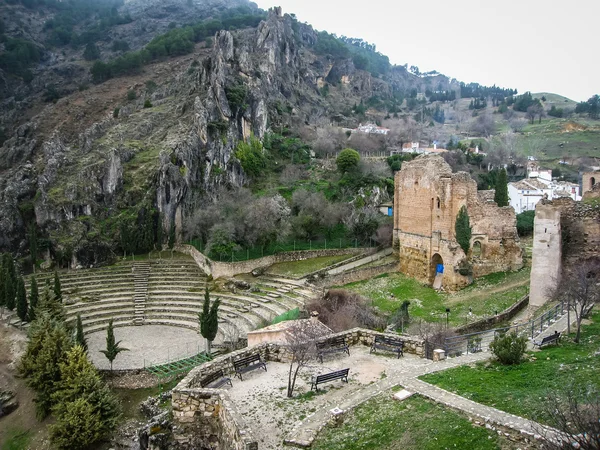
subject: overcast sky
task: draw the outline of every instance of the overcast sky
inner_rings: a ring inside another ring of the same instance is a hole
[[[487,0],[447,0],[413,1],[399,0],[362,1],[350,0],[253,0],[263,9],[281,5],[284,13],[295,13],[300,21],[310,23],[315,29],[352,37],[358,37],[375,44],[378,51],[390,57],[390,63],[416,65],[422,72],[434,70],[461,81],[515,88],[521,93],[525,91],[558,93],[577,101],[587,100],[592,95],[600,92],[600,0],[506,0],[495,2]]]

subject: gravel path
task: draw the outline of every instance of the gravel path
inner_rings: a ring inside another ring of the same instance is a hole
[[[120,346],[129,349],[118,355],[113,364],[113,370],[138,369],[148,365],[176,360],[204,351],[204,340],[197,332],[185,328],[155,325],[145,325],[143,326],[121,327],[114,328],[115,337],[116,341],[121,341]],[[107,358],[99,351],[106,348],[106,330],[86,335],[91,361],[100,369],[106,370],[111,368]]]

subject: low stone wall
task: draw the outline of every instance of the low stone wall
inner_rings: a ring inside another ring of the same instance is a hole
[[[289,362],[292,355],[284,344],[263,343],[253,347],[248,347],[219,357],[192,370],[172,391],[172,404],[175,427],[174,436],[181,448],[190,449],[206,447],[221,450],[231,449],[236,450],[254,450],[258,448],[258,444],[253,434],[231,401],[226,391],[219,389],[202,389],[199,381],[209,374],[221,369],[227,374],[234,373],[233,361],[252,354],[259,353],[264,361]],[[349,346],[361,345],[370,346],[373,342],[376,335],[385,335],[385,333],[359,328],[355,328],[327,336],[327,338],[343,336]],[[424,341],[418,337],[401,336],[405,344],[404,351],[424,358]]]
[[[393,262],[383,265],[363,268],[359,268],[335,275],[330,276],[313,282],[313,285],[320,287],[338,286],[358,281],[366,280],[385,273],[394,272],[398,271],[398,262]]]
[[[192,256],[200,268],[208,275],[212,275],[214,279],[226,277],[227,278],[240,274],[249,273],[256,269],[268,267],[276,263],[283,262],[304,260],[324,256],[334,256],[348,254],[356,255],[366,253],[374,249],[356,248],[330,249],[284,252],[245,261],[229,263],[213,261],[209,258],[200,252],[193,246],[185,244],[179,244],[175,249],[179,252]]]
[[[497,315],[476,321],[472,323],[458,327],[454,331],[458,334],[467,334],[482,331],[489,329],[494,325],[511,319],[518,313],[528,306],[529,302],[529,293],[507,309]]]
[[[258,449],[257,441],[230,399],[226,391],[218,389],[185,389],[172,392],[173,418],[179,425],[174,433],[174,437],[179,447],[192,449],[203,448],[209,448],[217,450],[254,450]],[[180,432],[185,428],[185,433]]]

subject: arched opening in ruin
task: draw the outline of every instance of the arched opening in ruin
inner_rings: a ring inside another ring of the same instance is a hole
[[[472,251],[472,257],[477,258],[478,258],[481,256],[482,250],[482,246],[480,241],[475,241],[473,242]]]
[[[595,177],[591,177],[590,180],[590,189],[592,189],[596,183],[596,181]]]
[[[437,209],[440,209],[441,203],[440,199],[441,198],[437,197]]]
[[[430,267],[430,282],[433,286],[437,274],[439,273],[443,274],[444,268],[443,264],[443,260],[440,254],[436,253],[432,256]]]

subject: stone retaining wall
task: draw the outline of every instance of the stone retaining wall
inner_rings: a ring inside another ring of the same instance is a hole
[[[397,261],[383,265],[363,268],[359,268],[335,275],[329,276],[314,282],[313,285],[320,287],[324,287],[344,285],[353,282],[366,280],[385,273],[393,272],[397,272],[399,263]]]
[[[253,450],[259,448],[252,432],[238,412],[225,390],[217,389],[202,389],[199,381],[209,374],[221,369],[228,375],[234,372],[233,361],[252,354],[259,353],[264,361],[288,362],[292,356],[285,345],[265,343],[253,347],[248,347],[216,358],[193,369],[172,391],[172,404],[174,420],[176,427],[174,432],[175,438],[181,447],[185,449],[200,448],[208,442],[212,442],[210,447],[219,450],[231,449],[236,450]],[[384,335],[385,333],[359,328],[355,328],[327,336],[328,338],[343,336],[349,346],[360,345],[371,346],[376,335]],[[424,340],[409,336],[400,337],[405,343],[404,351],[424,358]]]
[[[208,275],[212,275],[214,279],[232,277],[239,274],[249,273],[256,269],[268,267],[276,263],[283,262],[304,260],[324,256],[334,256],[348,254],[364,254],[374,249],[356,248],[328,249],[316,250],[284,252],[260,258],[237,262],[230,263],[213,261],[209,258],[200,252],[193,246],[185,244],[180,244],[175,247],[176,251],[192,256],[200,268]]]
[[[528,306],[529,302],[529,293],[514,304],[502,312],[494,316],[476,321],[472,323],[459,327],[454,330],[457,334],[469,334],[490,329],[494,325],[511,319],[518,313]]]

